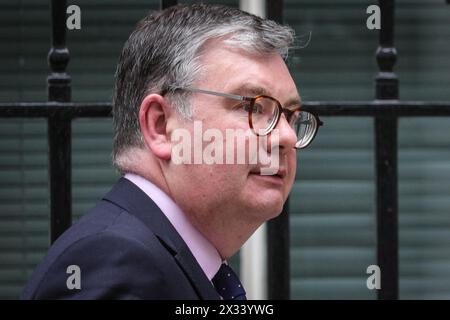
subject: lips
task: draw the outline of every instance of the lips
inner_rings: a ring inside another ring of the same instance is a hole
[[[261,173],[261,168],[258,167],[251,170],[250,173],[251,174],[263,176],[276,176],[282,179],[286,176],[287,172],[285,168],[279,168],[275,173],[271,174],[269,170],[275,170],[271,168],[263,168],[266,169],[266,173],[264,174]]]

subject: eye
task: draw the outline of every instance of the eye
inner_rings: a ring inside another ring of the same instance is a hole
[[[254,103],[252,106],[250,103],[246,103],[243,107],[244,111],[248,112],[251,111],[253,113],[260,113],[260,114],[264,112],[264,109],[262,105],[258,103]]]

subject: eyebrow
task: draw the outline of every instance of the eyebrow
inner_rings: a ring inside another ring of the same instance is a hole
[[[283,105],[284,108],[297,107],[301,108],[302,106],[302,102],[300,98],[301,97],[299,97],[295,98],[289,99],[287,103]]]
[[[231,91],[234,94],[245,96],[251,95],[250,96],[262,95],[273,96],[266,88],[248,83],[246,83]],[[286,102],[287,103],[281,105],[285,108],[289,108],[294,106],[296,107],[297,106],[301,107],[302,103],[302,102],[299,96],[291,98]],[[275,98],[278,100],[278,98],[274,97]]]
[[[270,92],[263,87],[247,83],[246,83],[242,85],[231,91],[234,94],[246,96],[259,95],[269,95],[270,97]]]

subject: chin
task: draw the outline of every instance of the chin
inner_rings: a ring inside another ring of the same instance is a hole
[[[268,219],[272,219],[278,217],[281,213],[283,209],[283,204],[281,204],[275,211],[274,209],[272,216]]]
[[[276,198],[267,198],[263,200],[265,201],[260,201],[257,205],[252,207],[251,211],[255,213],[256,216],[264,222],[268,220],[272,219],[276,217],[282,212],[284,201],[281,196]]]

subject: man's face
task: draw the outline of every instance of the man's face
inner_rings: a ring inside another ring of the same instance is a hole
[[[184,211],[194,215],[199,219],[208,215],[216,215],[215,219],[238,219],[237,221],[251,221],[261,223],[280,214],[294,181],[296,172],[296,151],[294,147],[296,136],[283,115],[275,128],[278,134],[276,139],[274,134],[258,139],[264,147],[257,152],[264,152],[271,161],[272,167],[276,156],[275,176],[260,175],[261,167],[268,167],[267,163],[263,165],[249,160],[256,155],[249,146],[249,139],[257,137],[248,131],[249,127],[247,112],[240,108],[234,108],[241,102],[221,97],[199,93],[192,93],[191,104],[193,111],[193,121],[174,120],[168,123],[169,131],[185,128],[197,142],[203,138],[202,134],[209,129],[217,129],[223,136],[216,140],[202,141],[202,152],[208,144],[211,149],[213,142],[223,146],[223,164],[207,164],[204,157],[199,164],[175,164],[173,160],[170,164],[171,194]],[[299,99],[296,87],[282,58],[276,54],[263,56],[251,55],[239,50],[220,45],[210,45],[201,57],[200,61],[204,67],[202,75],[194,87],[214,91],[248,96],[252,97],[263,92],[277,99],[283,105]],[[236,155],[233,163],[227,162],[227,144],[226,133],[227,129],[246,131],[244,150],[237,150],[244,147],[234,141],[233,150],[236,154],[243,151],[245,155],[245,164],[237,163]],[[192,146],[192,163],[194,162],[194,151]],[[201,131],[199,136],[199,126],[201,122]],[[175,156],[172,150],[172,160]]]

